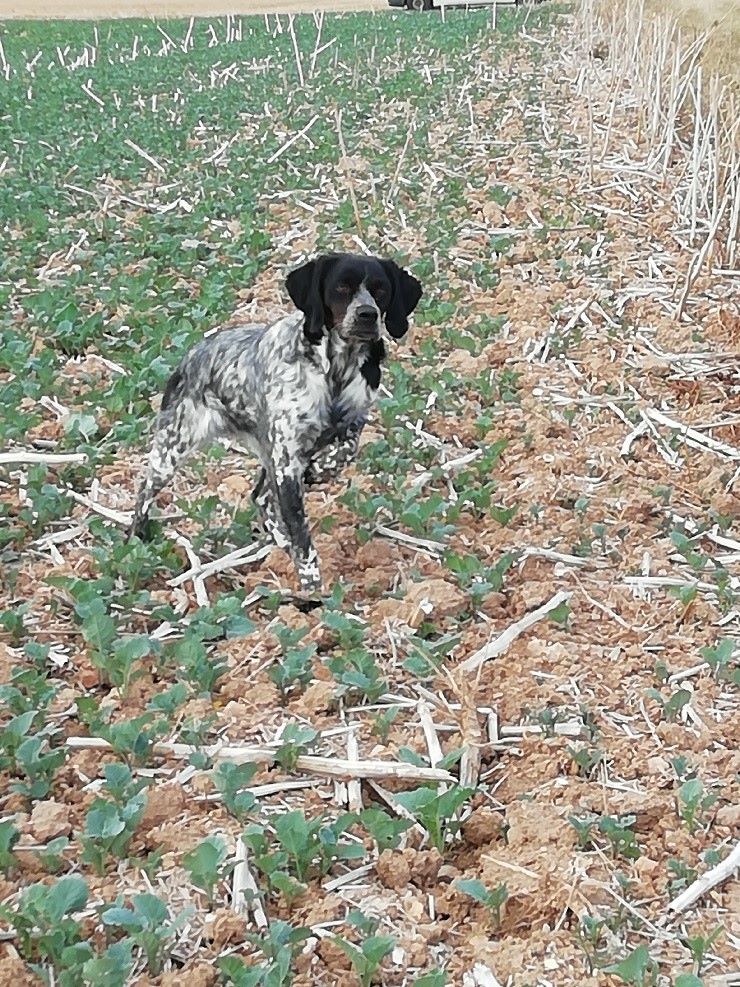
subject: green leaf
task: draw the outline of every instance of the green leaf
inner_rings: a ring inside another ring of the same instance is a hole
[[[413,982],[413,987],[445,987],[448,983],[446,972],[437,970],[423,974]]]
[[[84,836],[105,839],[110,839],[122,833],[125,827],[125,822],[122,818],[116,806],[109,802],[99,801],[89,809],[85,819]]]
[[[218,960],[217,967],[225,983],[234,987],[257,987],[263,982],[264,966],[246,966],[242,960],[234,956],[229,956]]]
[[[62,918],[72,913],[83,909],[87,901],[88,895],[88,888],[86,882],[81,877],[69,876],[60,878],[46,890],[45,912],[51,922],[56,923],[60,922]]]
[[[129,931],[135,931],[143,928],[143,919],[135,914],[132,910],[124,907],[111,907],[102,913],[101,917],[103,924],[123,928]]]
[[[137,917],[141,918],[145,925],[152,929],[156,929],[159,926],[163,925],[168,916],[168,909],[166,903],[154,894],[147,893],[143,893],[133,897],[132,904]]]
[[[490,897],[490,893],[486,887],[480,880],[474,879],[461,879],[454,882],[454,887],[481,904],[487,905]]]
[[[603,972],[616,974],[625,983],[635,985],[639,987],[644,984],[645,976],[654,966],[654,962],[650,957],[646,946],[642,945],[634,950],[620,962],[606,967]]]

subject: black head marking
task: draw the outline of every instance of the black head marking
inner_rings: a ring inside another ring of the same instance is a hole
[[[408,331],[408,315],[414,310],[422,295],[422,288],[419,281],[391,260],[381,261],[394,291],[386,313],[386,326],[390,334],[395,338],[400,338]]]
[[[323,293],[323,283],[327,269],[335,260],[335,255],[323,255],[289,273],[286,280],[286,286],[291,299],[298,309],[305,314],[304,333],[310,342],[317,343],[322,339],[326,322],[326,314]]]

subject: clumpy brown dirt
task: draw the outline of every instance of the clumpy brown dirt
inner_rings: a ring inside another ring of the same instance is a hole
[[[617,984],[602,968],[646,943],[664,986],[695,969],[688,942],[723,928],[704,960],[705,984],[726,984],[740,930],[737,880],[724,881],[678,917],[669,904],[692,879],[726,857],[738,835],[740,717],[731,668],[712,673],[701,650],[738,633],[738,492],[740,315],[719,255],[706,265],[691,291],[684,318],[676,318],[676,302],[693,254],[671,200],[671,171],[657,185],[629,102],[611,108],[609,148],[593,156],[588,120],[604,128],[610,112],[610,78],[606,68],[593,85],[591,110],[578,80],[583,58],[570,20],[559,32],[536,38],[550,67],[538,70],[539,100],[525,109],[512,86],[495,137],[506,149],[491,165],[483,148],[487,102],[470,105],[480,131],[471,142],[471,172],[490,172],[490,185],[470,184],[459,212],[459,238],[438,284],[426,285],[435,302],[454,301],[456,330],[471,333],[478,317],[504,317],[505,328],[470,351],[456,348],[418,314],[409,343],[392,356],[422,377],[422,344],[435,338],[433,373],[448,369],[462,382],[464,399],[454,416],[430,404],[417,434],[435,450],[435,466],[504,438],[509,443],[491,470],[497,505],[519,507],[510,519],[464,506],[446,547],[457,555],[474,554],[492,567],[506,552],[515,557],[501,584],[476,597],[457,581],[431,533],[417,537],[387,517],[391,535],[365,531],[342,498],[346,486],[382,494],[362,459],[345,478],[307,499],[327,585],[343,583],[345,609],[360,617],[389,688],[374,706],[341,697],[325,661],[340,650],[319,609],[306,612],[287,598],[274,613],[252,601],[253,633],[212,645],[227,670],[210,698],[194,697],[178,711],[178,724],[209,721],[208,735],[229,746],[278,742],[289,719],[321,732],[314,752],[330,759],[398,761],[402,747],[431,763],[460,748],[477,787],[441,853],[414,824],[393,848],[382,849],[358,827],[364,858],[308,875],[300,894],[265,894],[266,914],[312,931],[295,963],[295,985],[354,984],[350,961],[332,936],[354,936],[346,915],[358,907],[398,944],[373,981],[395,987],[442,966],[451,984]],[[142,866],[123,862],[98,876],[84,866],[93,904],[153,888],[176,912],[195,909],[159,976],[137,971],[136,985],[211,987],[217,959],[233,954],[255,961],[256,911],[238,914],[228,871],[208,900],[183,870],[183,856],[204,838],[221,833],[232,861],[242,826],[226,809],[206,768],[162,749],[145,765],[152,784],[130,854],[162,853],[153,884]],[[47,583],[49,557],[30,556],[14,591],[27,599],[38,639],[67,643],[54,709],[69,739],[87,735],[73,708],[85,693],[105,701],[117,721],[141,714],[163,686],[154,665],[123,694],[102,683],[80,635]],[[19,794],[4,794],[1,811],[23,834],[2,898],[12,905],[18,888],[45,875],[29,845],[68,835],[67,867],[78,867],[79,836],[103,762],[99,751],[71,750],[48,798],[32,806]],[[396,794],[414,786],[394,778],[333,777],[308,762],[290,772],[260,764],[252,783],[269,818],[299,807],[308,818],[374,805],[403,818]],[[232,455],[177,480],[175,496],[197,497],[216,489],[225,504],[239,504],[248,492],[242,459]],[[274,625],[306,631],[300,645],[315,646],[310,683],[283,696],[268,674],[280,655]],[[205,581],[211,600],[228,589],[292,588],[293,569],[277,549],[257,565]],[[567,614],[538,622],[471,675],[460,663],[560,591],[570,593]],[[436,673],[422,683],[402,665],[418,635],[456,634]],[[117,511],[129,509],[141,457],[100,476],[101,500]],[[0,944],[0,985],[35,983],[11,935]],[[61,548],[54,572],[90,576],[92,542],[83,538]],[[649,415],[655,409],[723,445],[690,447]],[[473,879],[507,892],[498,915],[463,892],[457,882]],[[682,782],[695,776],[709,799],[696,820],[688,821],[678,796]],[[163,581],[154,590],[160,602],[191,615],[196,609],[193,585],[172,588]],[[418,490],[453,498],[458,468],[426,477]],[[511,78],[533,79],[532,48],[498,67]],[[253,299],[273,305],[280,286],[272,270],[254,285]],[[442,118],[430,136],[440,162],[457,131]],[[275,239],[293,221],[287,206],[264,204]],[[670,537],[680,530],[708,561],[697,570]],[[483,256],[497,273],[495,287],[481,286],[469,272]],[[23,656],[8,640],[0,643],[3,682]],[[424,232],[397,230],[411,256],[424,256]],[[545,175],[531,142],[534,117],[551,158]],[[507,230],[514,246],[490,256],[490,236]],[[505,184],[512,193],[505,206],[490,200],[491,189]],[[482,398],[473,380],[495,381],[495,395]],[[364,444],[387,433],[376,415]],[[316,230],[301,226],[302,246],[313,250]],[[566,219],[556,227],[543,221],[560,210]],[[688,693],[682,706],[669,706],[679,688]],[[584,919],[598,928],[589,942]]]

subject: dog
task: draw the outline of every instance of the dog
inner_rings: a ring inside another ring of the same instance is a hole
[[[296,568],[301,592],[313,593],[321,589],[319,561],[310,536],[304,506],[304,487],[328,481],[355,458],[361,433],[378,392],[385,350],[383,330],[397,340],[408,331],[408,318],[422,297],[421,283],[392,260],[338,253],[319,256],[288,274],[285,288],[298,311],[271,325],[244,325],[221,330],[190,349],[166,384],[152,442],[146,474],[137,496],[130,535],[144,538],[151,504],[185,459],[205,443],[224,437],[237,440],[257,455],[262,467],[252,494],[263,529],[278,547],[288,550]]]

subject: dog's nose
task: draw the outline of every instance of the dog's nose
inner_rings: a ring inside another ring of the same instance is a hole
[[[371,306],[359,306],[356,312],[356,317],[358,321],[366,325],[368,325],[375,322],[377,318],[377,310]]]

